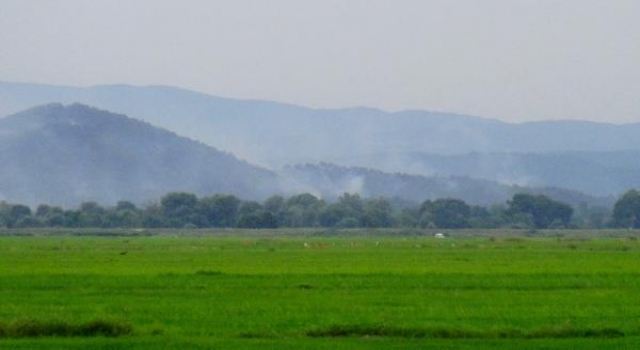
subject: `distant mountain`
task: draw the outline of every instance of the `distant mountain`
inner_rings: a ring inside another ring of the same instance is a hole
[[[239,160],[232,155],[129,117],[78,104],[68,105],[50,104],[31,109],[0,119],[0,200],[34,205],[42,203],[61,205],[68,207],[75,206],[84,201],[95,201],[105,204],[111,204],[124,199],[141,203],[159,198],[170,191],[187,191],[201,196],[219,193],[231,193],[246,199],[263,199],[275,194],[291,195],[308,192],[331,201],[346,192],[369,197],[381,196],[417,202],[439,198],[459,198],[473,204],[487,205],[504,202],[519,192],[542,193],[575,205],[583,204],[611,206],[611,198],[599,198],[574,191],[555,188],[536,188],[509,186],[490,180],[476,179],[466,176],[427,176],[392,173],[359,167],[345,167],[326,163],[289,166],[277,174]]]
[[[345,167],[324,163],[319,164],[308,164],[286,167],[282,175],[290,180],[289,187],[299,192],[309,192],[330,200],[338,197],[344,193],[358,193],[366,197],[381,197],[392,198],[396,197],[415,202],[421,202],[428,199],[447,198],[455,198],[462,199],[469,203],[484,206],[499,203],[504,203],[518,193],[543,194],[555,199],[577,206],[582,205],[610,207],[615,199],[608,197],[595,197],[576,191],[552,187],[537,187],[510,186],[487,180],[482,180],[461,176],[425,176],[396,173],[388,173],[377,170],[355,167]]]
[[[230,193],[246,198],[261,199],[278,191],[277,177],[273,172],[254,166],[199,142],[193,141],[134,119],[78,104],[67,106],[51,104],[32,109],[0,119],[0,199],[33,205],[41,203],[74,206],[83,201],[97,201],[103,203],[112,203],[124,199],[140,202],[156,199],[170,191],[187,191],[201,194]]]
[[[640,123],[620,125],[579,121],[554,121],[513,124],[477,117],[425,111],[388,112],[367,108],[333,109],[314,109],[274,102],[223,98],[171,87],[158,86],[140,87],[124,85],[108,85],[80,88],[47,85],[0,82],[0,117],[40,104],[53,102],[70,103],[79,102],[131,116],[233,154],[243,160],[276,170],[285,165],[326,162],[349,167],[361,167],[409,174],[467,177],[500,182],[507,185],[564,187],[596,196],[616,196],[632,187],[640,187],[640,169],[635,160],[640,153]]]
[[[425,111],[388,112],[367,108],[333,109],[314,109],[272,102],[222,98],[176,88],[159,86],[141,87],[122,85],[109,85],[80,88],[18,83],[0,83],[0,117],[39,104],[53,102],[70,103],[79,102],[131,116],[232,153],[244,159],[263,165],[277,167],[287,164],[324,161],[379,154],[414,152],[451,155],[473,152],[542,153],[576,151],[617,151],[640,150],[640,123],[620,125],[579,121],[555,121],[514,124],[476,117]]]

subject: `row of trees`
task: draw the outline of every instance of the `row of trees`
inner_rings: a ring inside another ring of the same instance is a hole
[[[598,225],[593,225],[594,220],[574,220],[574,209],[569,205],[542,195],[517,194],[505,204],[490,207],[472,206],[459,199],[446,199],[428,200],[418,205],[383,198],[365,199],[356,194],[345,193],[334,202],[328,203],[308,193],[301,194],[286,198],[282,196],[273,196],[261,203],[254,201],[244,201],[232,195],[218,195],[200,198],[190,193],[176,192],[165,195],[159,202],[140,208],[131,202],[123,201],[112,207],[104,207],[94,202],[85,202],[78,209],[66,210],[60,207],[45,205],[38,206],[35,211],[25,205],[0,202],[0,227],[96,227],[113,228],[117,227],[180,228],[231,227],[250,228],[305,227],[325,227],[348,228],[369,227],[472,228],[527,228],[534,229],[603,226],[605,221],[601,217]],[[640,228],[640,192],[632,189],[615,204],[612,219],[607,222],[608,226]]]

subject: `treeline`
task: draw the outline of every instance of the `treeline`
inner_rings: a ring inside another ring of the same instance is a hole
[[[25,205],[0,202],[0,228],[40,227],[163,228],[234,228],[322,227],[333,228],[377,228],[396,227],[419,228],[521,228],[526,229],[571,228],[640,227],[640,192],[631,189],[616,204],[612,214],[601,209],[594,210],[585,206],[578,209],[579,218],[574,216],[576,210],[569,205],[542,195],[518,194],[504,204],[487,207],[470,205],[459,199],[445,199],[427,200],[420,204],[414,204],[383,198],[367,199],[355,194],[345,193],[334,202],[329,203],[308,193],[299,194],[291,197],[273,196],[262,202],[242,200],[232,195],[217,195],[199,198],[191,193],[175,192],[167,194],[156,203],[140,208],[130,201],[121,201],[112,207],[104,207],[95,202],[83,202],[79,208],[67,210],[57,206],[39,205],[34,211]]]

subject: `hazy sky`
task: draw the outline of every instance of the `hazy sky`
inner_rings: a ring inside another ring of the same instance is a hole
[[[229,97],[277,100],[315,107],[371,106],[387,110],[418,109],[464,113],[513,121],[548,119],[585,119],[618,122],[640,121],[640,0],[629,0],[308,0],[161,1],[157,0],[0,0],[0,80],[84,86],[109,83],[125,83],[139,85],[171,85]]]

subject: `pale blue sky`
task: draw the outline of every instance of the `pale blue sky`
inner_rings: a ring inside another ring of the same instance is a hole
[[[164,1],[158,0],[0,0],[0,80],[83,86],[110,83],[171,85],[229,97],[276,100],[316,107],[370,106],[387,110],[420,109],[463,113],[514,121],[549,119],[584,119],[617,122],[640,121],[640,0],[323,0],[315,1],[293,0]]]

